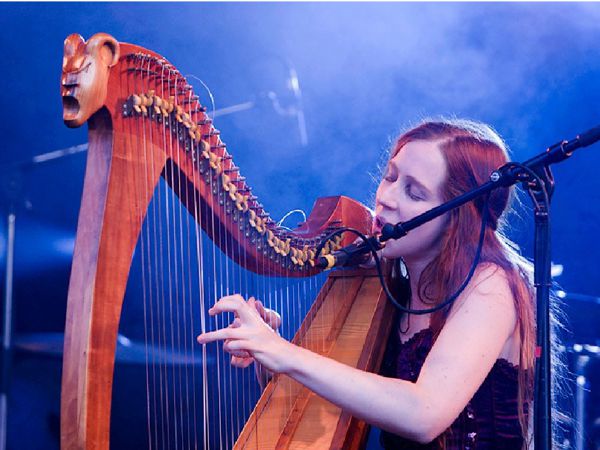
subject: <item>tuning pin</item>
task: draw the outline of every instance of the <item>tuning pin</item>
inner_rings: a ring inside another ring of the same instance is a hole
[[[236,201],[237,188],[233,182],[229,184],[228,187],[229,196],[232,201]]]
[[[267,230],[266,234],[267,236],[267,242],[268,244],[272,249],[275,245],[275,235],[272,230]]]
[[[235,203],[237,209],[245,213],[248,209],[248,204],[247,197],[243,195],[238,192],[237,191],[235,195],[236,197]]]
[[[299,254],[298,250],[295,247],[291,247],[290,250],[291,259],[294,264],[297,265],[299,264],[299,260],[298,258]]]
[[[142,112],[141,108],[142,102],[142,98],[141,100],[140,96],[133,94],[132,97],[132,101],[133,107],[136,112],[141,114]]]
[[[140,94],[139,99],[140,97],[140,103],[139,107],[142,115],[146,116],[147,114],[147,100],[148,100],[145,94]]]
[[[229,188],[230,181],[230,177],[224,173],[221,176],[221,183],[224,190],[228,192]]]
[[[206,141],[202,140],[200,142],[200,150],[204,156],[205,153],[206,155],[206,159],[209,159],[210,146]]]
[[[154,96],[153,99],[153,108],[156,115],[157,113],[157,115],[162,113],[162,99],[158,96]]]
[[[219,161],[219,157],[214,153],[210,152],[209,155],[209,162],[210,166],[216,171],[219,172],[221,168],[220,165]]]
[[[182,115],[182,121],[185,127],[189,128],[191,127],[191,122],[189,114],[187,112],[183,112]]]
[[[248,213],[249,217],[249,221],[250,225],[254,228],[256,227],[256,221],[257,217],[255,212],[253,209],[249,209]]]
[[[314,250],[313,249],[309,249],[307,252],[308,257],[308,261],[311,267],[314,267],[315,265],[315,257],[316,255]]]
[[[285,255],[285,242],[282,240],[278,238],[277,238],[276,244],[277,242],[277,252],[281,255]]]
[[[175,118],[180,124],[183,120],[183,116],[182,118],[183,111],[180,105],[175,105]]]
[[[175,108],[175,98],[174,96],[170,96],[169,99],[167,113],[168,111],[168,114],[172,113]]]

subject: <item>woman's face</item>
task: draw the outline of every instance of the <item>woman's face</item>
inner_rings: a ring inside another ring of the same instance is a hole
[[[410,141],[389,162],[384,176],[378,188],[376,196],[376,216],[373,227],[373,234],[379,234],[386,223],[404,222],[438,205],[443,202],[441,189],[447,175],[447,163],[438,145],[439,141]],[[439,251],[440,238],[447,221],[445,214],[409,232],[408,235],[398,240],[389,240],[383,251],[383,256],[390,258],[402,257],[408,262],[415,260],[431,260]]]

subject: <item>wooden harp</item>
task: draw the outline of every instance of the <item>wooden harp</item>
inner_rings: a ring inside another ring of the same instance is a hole
[[[136,246],[149,238],[143,227],[156,216],[147,212],[160,183],[166,184],[180,203],[180,210],[192,219],[197,242],[208,236],[229,260],[249,272],[293,279],[309,278],[320,272],[314,267],[315,249],[332,229],[345,225],[367,232],[372,218],[366,207],[344,197],[319,199],[306,222],[293,232],[277,226],[250,191],[207,114],[183,76],[160,55],[137,46],[118,42],[108,34],[98,33],[85,42],[80,35],[70,35],[65,42],[61,84],[65,123],[72,128],[89,123],[89,151],[68,296],[61,398],[61,448],[66,449],[109,449],[111,405],[116,342],[124,295]],[[366,425],[284,376],[274,376],[238,430],[234,440],[221,438],[207,422],[209,417],[200,417],[191,422],[193,442],[184,443],[184,437],[174,434],[177,442],[168,448],[358,448],[364,440]],[[391,324],[389,306],[373,272],[355,270],[331,272],[292,338],[297,343],[364,370],[377,370]],[[157,432],[148,418],[149,448],[165,448],[165,433]],[[183,338],[190,346],[205,325],[203,317]],[[325,253],[348,244],[354,237],[325,241]],[[177,273],[160,273],[162,282],[178,278]],[[201,396],[210,397],[212,386],[202,385]],[[177,257],[183,261],[193,253],[180,252]],[[202,317],[204,305],[194,298]],[[155,283],[150,296],[163,288]],[[176,306],[183,293],[173,295]],[[195,295],[203,296],[202,285]],[[203,358],[198,345],[196,357]],[[200,407],[198,417],[207,412]]]

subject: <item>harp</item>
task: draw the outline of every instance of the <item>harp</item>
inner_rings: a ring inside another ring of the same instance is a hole
[[[149,261],[158,259],[151,247],[143,245],[149,238],[148,224],[156,219],[157,212],[149,210],[162,182],[173,195],[162,197],[168,225],[170,214],[189,217],[190,221],[171,230],[182,235],[185,227],[197,239],[184,250],[182,242],[157,234],[162,248],[171,246],[169,253],[183,268],[196,254],[202,262],[202,247],[209,238],[215,252],[224,253],[227,265],[237,264],[245,273],[241,285],[257,273],[278,281],[312,279],[320,272],[314,267],[315,247],[323,242],[325,253],[348,243],[353,237],[324,240],[330,230],[345,225],[367,232],[372,218],[366,208],[349,198],[319,198],[306,222],[294,231],[278,227],[251,192],[197,96],[181,74],[160,55],[137,46],[118,42],[108,34],[98,33],[85,42],[80,35],[70,35],[65,42],[61,84],[65,122],[70,128],[89,123],[89,150],[68,297],[61,396],[61,448],[66,449],[109,449],[112,392],[117,334],[132,261],[137,245],[142,245],[142,258]],[[217,260],[213,258],[211,267],[199,264],[194,282],[200,285],[195,291],[190,280],[175,283],[182,278],[177,268],[155,267],[147,274],[149,297],[161,297],[162,283],[177,285],[168,305],[180,318],[197,308],[200,317],[194,326],[176,330],[194,359],[205,359],[194,375],[200,379],[196,393],[202,406],[194,410],[194,420],[186,419],[191,393],[175,400],[177,392],[172,388],[165,409],[179,402],[180,410],[174,411],[171,422],[188,423],[173,434],[153,422],[160,414],[162,398],[148,403],[148,447],[164,449],[166,440],[174,439],[173,448],[358,448],[365,438],[366,425],[284,376],[274,376],[255,403],[249,399],[248,414],[236,424],[224,424],[235,437],[225,437],[211,423],[210,401],[220,380],[208,382],[212,368],[207,365],[208,354],[193,346],[194,336],[210,326],[204,316],[209,287],[203,284],[212,280],[205,272],[216,272]],[[358,270],[332,272],[319,289],[302,322],[291,330],[294,342],[358,368],[375,371],[382,358],[382,348],[391,324],[389,306],[373,273]],[[149,326],[170,341],[162,323]],[[152,319],[152,304],[144,312],[144,321]],[[153,368],[146,381],[156,387]],[[167,207],[176,199],[179,204],[177,211]],[[196,306],[179,305],[186,298]],[[165,374],[165,384],[177,376]],[[277,304],[285,318],[284,302]],[[294,302],[305,295],[299,291]]]

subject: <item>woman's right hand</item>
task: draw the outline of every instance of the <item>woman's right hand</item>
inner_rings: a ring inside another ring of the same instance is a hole
[[[264,322],[268,325],[277,333],[282,321],[281,316],[275,311],[264,306],[260,300],[250,297],[248,300],[248,304],[254,307]],[[255,361],[251,354],[245,351],[241,351],[231,355],[231,364],[236,367],[241,368],[245,368],[252,364]],[[230,326],[235,327],[240,325],[234,321]]]

